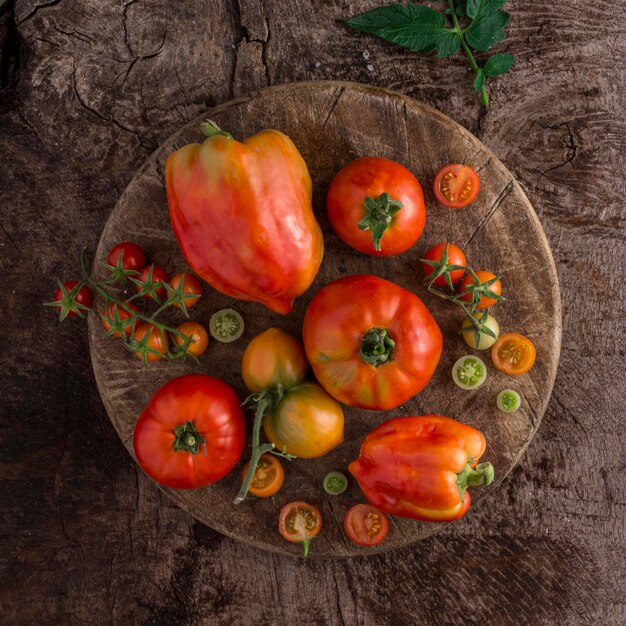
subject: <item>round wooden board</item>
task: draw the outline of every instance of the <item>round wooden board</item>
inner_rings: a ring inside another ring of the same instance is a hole
[[[472,491],[473,508],[484,506],[481,500],[497,486],[514,466],[538,428],[554,383],[560,350],[561,314],[557,275],[547,240],[529,201],[509,171],[478,139],[448,117],[407,97],[378,88],[351,83],[328,81],[299,83],[265,89],[224,104],[195,119],[167,140],[144,164],[120,198],[102,234],[95,258],[102,259],[115,243],[130,239],[140,244],[153,260],[174,273],[187,267],[171,230],[163,178],[165,160],[172,151],[190,142],[202,142],[199,123],[208,116],[240,139],[266,128],[277,128],[291,137],[308,164],[314,184],[313,205],[325,237],[325,257],[316,280],[287,317],[276,314],[257,304],[233,300],[205,286],[204,295],[191,317],[206,324],[214,311],[232,306],[241,312],[247,325],[243,337],[233,344],[211,343],[199,365],[177,361],[143,365],[118,342],[106,337],[96,314],[89,315],[89,337],[96,380],[109,417],[131,455],[134,423],[150,397],[165,381],[188,372],[205,372],[229,382],[243,398],[247,394],[240,375],[241,356],[250,338],[274,325],[299,336],[305,308],[313,295],[322,285],[352,273],[371,273],[391,280],[418,294],[436,318],[444,334],[444,352],[433,379],[421,393],[401,407],[388,412],[364,411],[346,407],[346,442],[320,460],[297,459],[286,466],[286,484],[274,499],[251,499],[237,506],[231,502],[241,482],[241,469],[250,451],[226,478],[207,488],[191,491],[164,489],[165,493],[197,519],[228,536],[268,550],[300,556],[302,547],[285,542],[276,531],[278,512],[283,505],[295,499],[309,500],[321,509],[325,524],[312,546],[312,557],[346,557],[384,551],[415,542],[441,530],[443,525],[392,517],[388,539],[375,549],[362,549],[348,541],[341,530],[344,511],[364,499],[353,478],[346,493],[336,498],[324,494],[321,478],[330,470],[343,470],[355,458],[364,435],[388,417],[438,413],[471,424],[486,434],[489,444],[485,457],[495,465],[496,479],[492,487]],[[482,355],[489,364],[489,380],[476,392],[463,392],[454,385],[449,371],[456,358],[470,351],[457,333],[462,317],[456,307],[429,294],[420,286],[419,259],[430,246],[448,239],[464,249],[472,266],[502,273],[506,302],[497,305],[496,315],[502,330],[526,333],[537,345],[537,363],[530,373],[517,379],[506,377],[491,366],[488,352]],[[427,223],[422,237],[409,252],[382,260],[362,255],[347,247],[333,232],[326,217],[325,196],[329,183],[340,168],[360,156],[382,156],[398,161],[410,169],[422,183],[427,204]],[[436,203],[431,189],[435,172],[448,162],[468,163],[480,174],[481,188],[477,201],[464,210],[447,210]],[[508,386],[519,390],[523,406],[516,414],[502,414],[495,407],[497,393]]]

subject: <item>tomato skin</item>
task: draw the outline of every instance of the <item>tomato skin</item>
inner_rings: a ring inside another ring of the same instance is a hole
[[[284,471],[282,465],[276,456],[269,454],[265,454],[260,457],[253,480],[248,489],[249,493],[257,497],[270,497],[276,494],[282,486],[284,481]],[[245,466],[242,475],[245,481],[249,466],[249,461]]]
[[[193,273],[178,273],[170,280],[170,284],[174,289],[178,289],[181,282],[183,283],[182,293],[187,295],[198,294],[197,297],[186,297],[184,300],[185,309],[189,309],[195,306],[200,299],[202,292],[202,283]],[[181,308],[179,304],[175,303],[176,308]]]
[[[440,329],[426,307],[417,296],[393,283],[371,275],[355,275],[340,279],[320,289],[309,305],[304,318],[303,335],[305,350],[317,379],[327,392],[343,404],[369,409],[388,409],[396,407],[415,395],[427,384],[435,370],[441,354],[443,341]],[[365,361],[360,355],[363,337],[374,328],[387,329],[389,336],[395,343],[392,359],[376,367]]]
[[[369,504],[357,504],[349,509],[344,516],[343,523],[345,532],[350,539],[356,544],[367,547],[377,545],[382,542],[388,533],[389,525],[387,516],[379,509]]]
[[[325,455],[344,441],[344,415],[340,404],[315,383],[306,382],[287,389],[283,398],[274,410],[265,416],[263,422],[264,431],[269,441],[275,445],[277,450],[283,451],[301,458],[315,458]]]
[[[246,425],[244,413],[237,395],[231,387],[222,381],[207,375],[196,374],[182,376],[169,381],[153,395],[136,423],[133,436],[134,450],[138,463],[149,476],[162,485],[182,489],[203,487],[220,479],[233,469],[244,450]],[[173,447],[176,440],[174,429],[187,421],[191,421],[206,443],[194,454],[185,450],[174,451]]]
[[[208,346],[209,338],[207,331],[202,325],[196,322],[188,321],[179,325],[177,329],[178,331],[191,338],[191,342],[187,347],[187,352],[188,352],[197,357],[201,356],[206,350]],[[177,335],[173,335],[174,341],[180,346],[184,345],[184,341],[183,338]]]
[[[85,285],[80,289],[75,297],[76,302],[90,308],[93,301],[93,292]],[[64,283],[64,286],[68,294],[80,283],[76,280],[72,280]],[[61,288],[58,288],[55,292],[55,301],[61,301],[63,298],[63,294]],[[68,311],[67,316],[70,317],[79,317],[78,313],[74,311]],[[59,310],[63,307],[59,306]]]
[[[472,294],[470,293],[463,294],[467,287],[474,284],[473,278],[470,272],[463,280],[460,285],[459,290],[461,294],[461,299],[467,302],[472,302]],[[475,309],[484,309],[490,307],[498,301],[485,295],[482,295]],[[491,272],[480,270],[475,272],[475,274],[482,284],[497,277]],[[501,296],[502,290],[501,281],[497,280],[488,288],[494,293]]]
[[[117,308],[117,316],[121,322],[130,318],[131,314],[124,309],[118,306],[114,303],[110,302],[105,310],[101,314],[102,324],[107,332],[111,327],[111,322],[115,322],[115,311]],[[132,324],[130,324],[124,328],[123,331],[126,336],[130,336],[133,330]],[[126,306],[138,313],[137,307],[131,303],[127,303]],[[121,333],[118,331],[114,331],[111,336],[120,337]]]
[[[376,157],[365,157],[354,160],[343,168],[334,178],[329,188],[327,200],[327,209],[330,222],[337,235],[348,245],[365,254],[382,257],[398,254],[407,250],[418,240],[424,228],[426,217],[426,211],[422,189],[416,177],[402,165],[388,159]],[[369,197],[375,199],[384,193],[388,193],[392,199],[402,202],[402,208],[393,215],[391,221],[380,242],[380,250],[376,250],[371,229],[361,230],[358,225],[365,215],[364,201]]]
[[[272,388],[281,383],[285,389],[297,386],[303,382],[308,368],[308,364],[304,350],[301,343],[296,337],[276,328],[271,328],[251,339],[244,353],[242,363],[242,375],[247,388],[252,392],[259,392],[265,389]]]
[[[166,283],[169,282],[169,277],[165,269],[158,265],[155,264],[144,267],[137,279],[136,287],[138,292],[141,292],[149,278],[150,270],[152,270],[152,283],[162,282]],[[154,293],[159,297],[165,296],[166,291],[166,287],[162,285],[154,289]],[[148,293],[144,293],[144,298],[152,298]]]
[[[507,333],[500,336],[492,348],[491,353],[492,360],[496,368],[506,374],[514,376],[525,374],[533,367],[536,359],[536,348],[530,339],[518,333]]]
[[[443,242],[429,249],[423,259],[434,261],[441,261],[445,250],[446,245],[448,245],[448,264],[452,265],[467,266],[466,258],[462,250],[454,244]],[[463,277],[465,270],[460,269],[458,270],[450,270],[449,275],[452,283],[456,283]],[[436,269],[426,263],[422,263],[422,269],[425,279]],[[444,276],[440,275],[433,281],[433,285],[444,286],[447,284]]]
[[[135,330],[133,337],[135,341],[141,342],[144,338],[146,334],[150,333],[147,345],[151,351],[146,353],[145,358],[148,362],[152,362],[160,360],[166,356],[169,345],[169,340],[167,334],[165,334],[165,341],[159,329],[150,323],[145,322],[138,325]],[[134,353],[140,360],[144,360],[144,355],[138,351]]]
[[[280,533],[287,541],[295,543],[305,543],[305,556],[307,556],[308,550],[308,541],[319,534],[322,524],[322,517],[318,508],[304,501],[294,501],[284,506],[280,512],[279,517],[278,529]]]
[[[453,164],[448,164],[441,169],[437,174],[434,181],[434,192],[437,199],[441,204],[448,208],[463,208],[470,204],[477,196],[480,186],[480,181],[476,172],[469,165]]]
[[[141,271],[144,267],[146,263],[145,253],[137,244],[130,242],[121,242],[111,249],[107,257],[107,264],[116,268],[121,253],[123,252],[123,269],[130,270]]]

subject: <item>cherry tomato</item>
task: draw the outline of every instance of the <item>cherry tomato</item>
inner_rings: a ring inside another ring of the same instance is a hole
[[[282,465],[276,456],[269,454],[264,454],[260,458],[252,481],[248,490],[252,495],[263,498],[272,496],[279,491],[283,484],[284,480],[284,471]],[[245,481],[249,466],[248,462],[243,469],[243,478]]]
[[[343,522],[345,532],[352,541],[362,546],[373,546],[382,542],[388,533],[389,525],[388,518],[380,509],[368,504],[358,504],[349,509],[345,514]]]
[[[350,246],[363,253],[375,256],[388,256],[400,253],[411,247],[420,236],[425,225],[426,213],[422,189],[418,181],[412,173],[400,164],[385,158],[365,157],[351,162],[336,175],[330,186],[327,199],[328,216],[332,226],[340,238]]]
[[[122,242],[113,247],[110,251],[107,257],[107,264],[115,268],[118,264],[120,256],[122,256],[122,269],[140,271],[144,268],[146,261],[144,252],[137,244],[130,242]]]
[[[474,297],[474,292],[481,295],[476,305],[475,309],[484,309],[491,306],[503,298],[491,297],[489,296],[501,296],[502,290],[501,282],[496,275],[487,271],[476,271],[473,276],[472,273],[466,275],[460,285],[459,292],[462,294],[461,299],[467,302],[472,302]],[[477,281],[473,278],[476,276]]]
[[[242,375],[247,388],[252,392],[259,392],[265,389],[272,388],[279,384],[288,389],[298,385],[303,382],[308,368],[308,363],[301,342],[293,336],[277,328],[271,328],[251,339],[244,353],[242,363]]]
[[[231,387],[222,381],[207,375],[197,374],[182,376],[169,381],[154,394],[136,423],[133,436],[135,454],[139,464],[148,475],[160,484],[181,489],[202,487],[217,481],[233,469],[244,450],[246,423],[244,413],[237,395]]]
[[[288,541],[296,543],[302,543],[304,548],[304,556],[307,557],[309,552],[309,546],[311,539],[317,535],[320,531],[322,523],[322,518],[319,509],[314,506],[303,501],[295,501],[284,506],[280,513],[279,518],[278,530],[283,537]]]
[[[102,323],[106,331],[110,330],[112,326],[115,327],[114,332],[110,333],[115,337],[120,337],[123,332],[126,336],[130,336],[133,330],[133,324],[131,318],[131,314],[123,308],[112,302],[110,302],[105,310],[101,314]],[[130,302],[125,305],[137,313],[138,311],[137,307]]]
[[[207,331],[202,325],[196,322],[186,321],[179,325],[177,330],[186,336],[191,338],[191,342],[187,345],[187,352],[197,357],[201,356],[206,350],[208,346],[209,338]],[[179,346],[183,346],[185,342],[183,338],[178,335],[173,334],[173,339]]]
[[[55,293],[55,302],[60,311],[61,319],[65,319],[65,317],[77,317],[82,316],[82,313],[90,308],[93,302],[93,293],[86,285],[80,288],[74,296],[70,298],[72,290],[79,285],[79,281],[75,280],[64,282],[63,289],[60,286]]]
[[[529,371],[534,365],[536,358],[536,348],[529,338],[517,333],[507,333],[500,336],[492,348],[491,355],[493,363],[497,369],[509,375],[520,375]]]
[[[437,245],[428,250],[422,262],[422,268],[425,278],[430,280],[430,276],[434,271],[436,276],[431,284],[442,286],[447,285],[452,288],[452,283],[458,282],[462,277],[466,270],[466,258],[462,250],[454,244],[445,242]],[[446,253],[446,245],[447,247],[447,256]]]
[[[134,281],[138,292],[143,294],[144,298],[150,298],[156,300],[166,294],[166,287],[163,285],[155,286],[154,283],[167,283],[169,278],[165,269],[158,265],[152,264],[143,268],[138,278]]]
[[[195,306],[199,300],[202,293],[202,285],[200,280],[193,273],[179,273],[172,278],[170,282],[171,286],[177,291],[182,283],[181,289],[185,308],[189,309]],[[181,308],[177,302],[175,305],[177,308]]]
[[[149,323],[141,323],[136,329],[133,336],[134,340],[138,342],[143,342],[145,336],[149,333],[146,345],[147,349],[145,353],[136,350],[135,354],[139,359],[150,362],[156,361],[165,357],[167,353],[167,349],[169,345],[169,341],[166,334],[161,332],[157,327]]]
[[[476,197],[479,191],[480,183],[478,175],[470,166],[458,164],[449,164],[444,167],[437,173],[434,183],[434,192],[437,199],[441,204],[449,208],[463,208],[470,204]]]

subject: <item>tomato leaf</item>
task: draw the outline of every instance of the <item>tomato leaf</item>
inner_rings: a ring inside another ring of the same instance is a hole
[[[492,14],[480,14],[470,25],[464,33],[464,36],[469,46],[479,51],[487,51],[504,39],[506,35],[504,29],[510,17],[509,13],[499,12]]]
[[[515,56],[510,54],[495,54],[486,61],[483,69],[485,76],[492,77],[503,74],[509,71],[515,60]]]
[[[466,7],[466,15],[472,19],[476,18],[479,14],[484,15],[489,15],[496,12],[505,4],[506,0],[467,0]]]

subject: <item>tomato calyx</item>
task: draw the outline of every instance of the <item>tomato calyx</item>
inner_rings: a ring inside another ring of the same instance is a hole
[[[471,267],[469,270],[472,281],[472,284],[466,284],[462,292],[457,298],[457,300],[470,301],[469,307],[471,314],[476,310],[483,297],[496,301],[504,301],[505,298],[491,289],[502,277],[501,275],[495,276],[483,283]]]
[[[186,421],[182,424],[174,428],[174,433],[176,437],[173,445],[173,449],[175,452],[184,451],[194,455],[198,453],[200,446],[205,446],[206,442],[205,438],[201,435],[195,427],[193,421]]]
[[[181,274],[174,277],[171,282],[164,285],[167,293],[167,302],[168,306],[175,306],[181,309],[187,318],[189,318],[188,308],[193,307],[202,294],[200,293],[190,293],[185,290],[185,274]],[[178,278],[180,275],[180,279],[176,281],[176,286],[174,286],[174,279]]]
[[[207,119],[206,121],[200,124],[200,128],[204,135],[208,138],[214,136],[223,136],[230,139],[234,139],[232,135],[226,131],[224,131],[212,120]]]
[[[45,306],[59,307],[59,316],[61,321],[65,320],[68,316],[77,316],[83,318],[85,312],[91,311],[91,304],[93,300],[93,293],[87,286],[87,280],[80,281],[70,281],[65,284],[58,280],[59,288],[56,294],[56,300],[44,303]]]
[[[135,276],[138,276],[142,273],[136,269],[132,268],[127,269],[125,266],[124,257],[124,249],[121,248],[115,265],[109,264],[111,263],[100,261],[101,265],[110,271],[110,275],[107,281],[109,283],[119,282],[123,285],[128,285],[128,280]]]
[[[401,201],[392,199],[387,192],[381,194],[376,198],[368,197],[364,200],[365,216],[358,223],[359,230],[371,230],[374,247],[376,251],[381,251],[381,241],[395,214],[401,209],[403,205]]]
[[[159,304],[161,296],[168,291],[171,286],[167,281],[167,277],[163,269],[153,264],[145,271],[141,273],[139,278],[130,278],[130,281],[137,286],[138,294],[146,298],[150,298]],[[164,276],[165,280],[158,278],[155,274]]]
[[[488,322],[490,316],[489,311],[487,308],[482,314],[478,313],[473,314],[466,312],[466,320],[469,321],[469,325],[474,333],[475,345],[479,346],[483,335],[486,335],[494,339],[494,342],[499,338],[494,331],[489,327]],[[463,334],[466,330],[459,331]],[[480,318],[475,316],[480,315]]]
[[[377,367],[389,361],[393,360],[393,355],[395,346],[395,342],[390,336],[387,329],[378,327],[371,328],[362,338],[360,350],[359,354],[365,362]]]
[[[433,268],[433,270],[424,278],[424,285],[429,289],[439,277],[443,277],[446,283],[450,289],[454,290],[453,282],[449,273],[461,270],[466,271],[467,267],[463,265],[449,264],[449,243],[446,244],[440,261],[425,259],[420,259],[421,262]]]
[[[472,468],[473,459],[470,459],[465,467],[461,472],[457,474],[457,479],[456,484],[460,494],[461,502],[464,502],[465,494],[468,487],[472,486],[486,486],[492,483],[494,479],[495,473],[493,466],[490,462],[484,462],[479,464]]]

